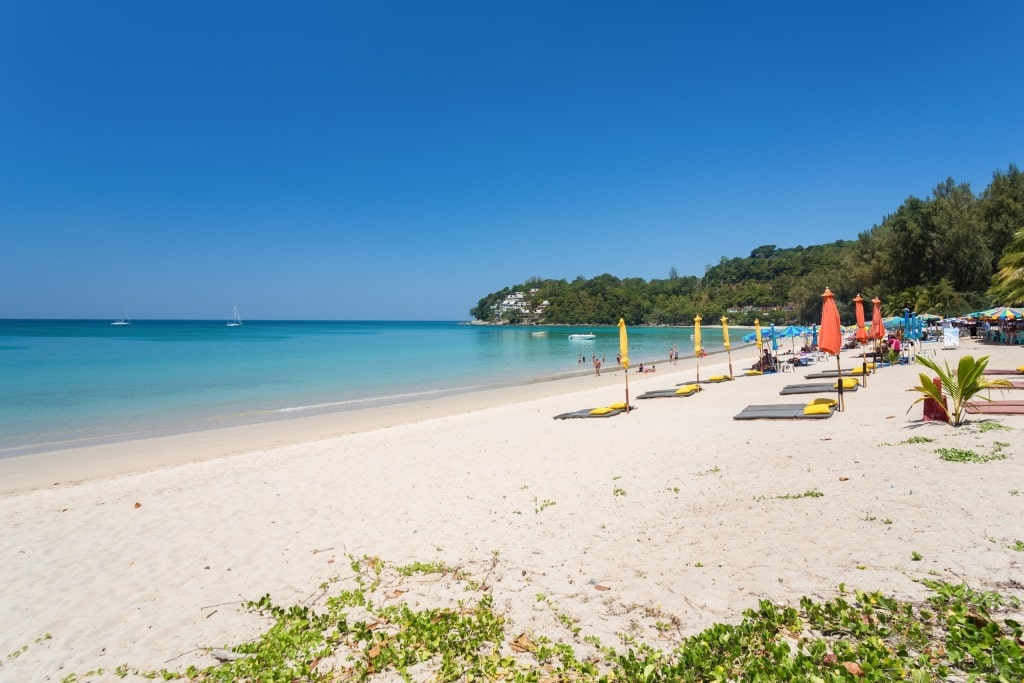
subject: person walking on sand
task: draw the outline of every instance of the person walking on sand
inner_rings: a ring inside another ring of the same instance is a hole
[[[595,373],[598,377],[600,374],[601,362],[595,355],[593,358],[593,364],[595,369]]]

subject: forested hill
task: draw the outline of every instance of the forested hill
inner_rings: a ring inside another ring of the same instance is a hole
[[[724,315],[734,324],[748,324],[758,317],[763,322],[812,322],[820,317],[822,291],[831,287],[844,320],[853,320],[855,295],[881,298],[886,316],[905,308],[947,316],[1005,303],[1006,287],[993,287],[993,275],[998,277],[1000,260],[1020,250],[1024,226],[1024,175],[1012,164],[1006,172],[997,171],[988,187],[976,196],[968,184],[956,184],[951,178],[936,187],[928,199],[909,197],[889,216],[853,240],[781,249],[773,245],[760,246],[744,257],[722,258],[718,264],[707,268],[703,276],[681,276],[671,267],[665,279],[624,278],[606,274],[588,279],[581,276],[572,281],[532,278],[484,296],[469,312],[476,320],[494,323],[525,324],[615,324],[621,316],[629,325],[691,324],[697,314],[712,324]]]

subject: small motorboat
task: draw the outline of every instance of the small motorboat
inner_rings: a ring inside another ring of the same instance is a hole
[[[592,340],[596,338],[596,335],[592,333],[579,333],[575,334],[570,334],[568,337],[569,340],[575,341],[579,341]]]

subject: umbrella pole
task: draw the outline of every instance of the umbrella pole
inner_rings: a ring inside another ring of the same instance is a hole
[[[866,355],[863,342],[861,345],[862,355],[862,387],[866,388],[867,368]]]
[[[733,376],[733,369],[731,359],[731,349],[727,350],[729,369],[729,375],[731,379]]]
[[[628,380],[628,368],[624,368],[625,378],[625,405],[626,407],[625,412],[628,414],[630,411],[629,397]]]
[[[837,403],[840,412],[844,411],[843,379],[841,368],[840,356],[838,352],[836,355],[837,363],[837,376],[838,398]]]

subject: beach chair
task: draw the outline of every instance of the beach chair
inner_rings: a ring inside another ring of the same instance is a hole
[[[636,397],[639,399],[664,398],[669,397],[686,397],[694,395],[703,389],[695,383],[683,385],[676,389],[657,390],[645,392]]]
[[[557,415],[552,419],[556,419],[599,418],[609,417],[626,412],[626,406],[623,402],[608,406],[583,409],[567,413]],[[631,405],[629,410],[635,410]]]
[[[844,377],[835,382],[815,383],[788,385],[780,391],[780,395],[788,395],[838,391],[840,380],[843,384],[842,386],[844,393],[858,390],[859,383],[856,379],[849,377]]]
[[[738,420],[781,419],[823,419],[831,417],[835,413],[836,403],[835,399],[819,398],[806,403],[750,405],[745,408],[732,419]]]

